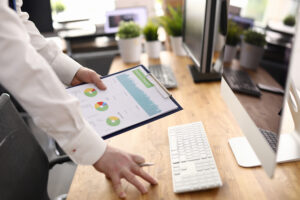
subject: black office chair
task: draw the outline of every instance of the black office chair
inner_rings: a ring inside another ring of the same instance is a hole
[[[110,67],[113,61],[113,60],[117,54],[117,52],[115,51],[110,51],[106,52],[90,52],[74,53],[72,56],[73,60],[74,59],[83,66],[87,67],[94,70],[95,71],[99,74],[103,76],[107,75],[109,73]]]
[[[9,95],[4,93],[0,97],[0,200],[7,200],[26,199],[35,200],[48,200],[47,185],[49,170],[55,165],[70,161],[69,157],[65,156],[59,157],[49,162],[47,157],[32,134],[14,106],[10,100]]]

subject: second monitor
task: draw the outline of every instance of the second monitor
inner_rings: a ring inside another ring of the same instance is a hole
[[[184,4],[183,27],[183,46],[189,57],[194,61],[194,65],[190,66],[190,71],[192,75],[194,82],[214,81],[221,80],[221,75],[220,71],[222,67],[222,48],[218,49],[214,47],[220,42],[220,39],[226,35],[227,21],[227,11],[226,0],[186,0]]]

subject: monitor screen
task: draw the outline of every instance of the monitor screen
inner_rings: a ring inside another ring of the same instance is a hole
[[[188,54],[193,60],[195,64],[198,68],[200,68],[202,56],[203,47],[204,33],[205,26],[206,6],[206,0],[186,0],[185,2],[184,13],[183,36],[183,40],[185,48]]]
[[[255,163],[250,157],[239,155],[244,160],[242,165],[253,166],[263,165],[269,176],[273,176],[276,160],[283,163],[284,159],[278,151],[279,144],[282,140],[282,134],[279,141],[279,136],[282,132],[283,123],[283,119],[287,117],[285,110],[287,107],[285,106],[290,93],[290,87],[288,83],[291,66],[289,65],[291,58],[293,36],[280,33],[268,30],[266,32],[266,45],[260,48],[251,46],[242,41],[240,49],[240,55],[239,59],[235,59],[230,63],[225,63],[221,91],[224,98],[229,107],[233,113],[249,143],[257,156]],[[234,150],[235,145],[230,144],[239,164],[239,160],[237,155]],[[274,43],[274,40],[285,41],[285,44],[279,43]],[[257,63],[253,62],[256,58],[260,58]],[[244,75],[237,74],[234,72],[243,72]],[[243,152],[243,146],[238,151]],[[250,48],[255,48],[255,50],[249,51]],[[261,56],[257,53],[261,50]],[[279,37],[274,39],[274,35]]]
[[[140,25],[142,27],[146,25],[147,21],[147,11],[145,7],[134,7],[132,8],[124,8],[106,12],[106,22],[104,28],[105,33],[116,33],[118,30],[119,23],[122,21],[133,21]]]

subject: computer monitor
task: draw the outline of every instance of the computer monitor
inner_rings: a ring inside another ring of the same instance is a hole
[[[216,67],[216,65],[221,63],[215,61],[219,59],[215,55],[219,55],[214,47],[217,40],[216,36],[221,35],[225,35],[227,26],[226,21],[221,19],[227,19],[227,11],[226,0],[184,0],[183,19],[183,46],[189,57],[193,60],[194,64],[195,65],[189,66],[194,82],[212,81],[221,80],[221,73],[217,70],[222,68],[220,66]]]
[[[292,51],[287,68],[288,73],[284,77],[286,81],[284,90],[284,94],[276,94],[265,91],[261,91],[261,98],[235,93],[231,90],[226,81],[222,78],[221,87],[221,93],[225,101],[235,117],[245,137],[230,138],[229,142],[230,146],[239,165],[245,167],[253,167],[262,165],[268,175],[272,178],[276,163],[292,161],[300,159],[300,98],[299,85],[298,88],[292,82],[300,79],[299,66],[300,50],[300,32],[299,27],[295,36]],[[256,84],[261,83],[280,88],[280,84],[276,82],[269,72],[260,67],[255,71],[247,71],[251,78]],[[275,148],[268,142],[267,136],[274,136]],[[273,132],[268,134],[262,134],[263,130]],[[298,73],[294,72],[298,69]],[[271,69],[276,71],[276,68]]]
[[[53,27],[53,23],[52,19],[51,12],[50,0],[23,0],[22,11],[27,12],[29,15],[29,20],[33,21],[38,29],[41,33],[47,33],[52,32],[54,31]]]
[[[130,8],[124,8],[118,9],[111,11],[106,12],[106,22],[104,28],[105,33],[115,33],[118,31],[119,23],[122,21],[133,21],[140,25],[142,27],[144,27],[146,25],[147,21],[147,11],[146,7],[134,7]]]

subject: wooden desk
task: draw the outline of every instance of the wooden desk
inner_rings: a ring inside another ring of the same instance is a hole
[[[162,52],[160,61],[165,64],[172,66],[178,82],[178,88],[171,91],[176,100],[183,106],[184,110],[172,115],[128,132],[108,140],[109,144],[127,151],[140,154],[144,156],[148,162],[154,162],[155,166],[144,169],[159,180],[159,185],[153,187],[148,185],[149,191],[147,195],[142,195],[132,186],[125,181],[122,182],[127,194],[127,199],[152,199],[156,200],[191,199],[260,199],[299,199],[300,195],[300,162],[281,164],[277,168],[273,179],[269,179],[262,168],[242,168],[238,166],[228,144],[228,139],[232,137],[242,135],[241,131],[232,115],[226,106],[220,94],[220,82],[210,83],[194,84],[188,70],[187,65],[191,63],[190,59],[183,57],[177,57],[168,52]],[[194,122],[196,121],[202,121],[206,129],[207,134],[220,174],[223,184],[222,188],[177,195],[173,193],[169,151],[167,132],[167,127],[181,124]],[[118,199],[113,190],[109,181],[105,179],[104,175],[97,172],[90,166],[79,166],[74,177],[68,196],[68,200],[89,200]],[[116,58],[112,64],[111,73],[128,68],[129,66],[122,63],[120,58]],[[141,61],[145,65],[158,63],[159,61],[149,61],[144,54]]]

